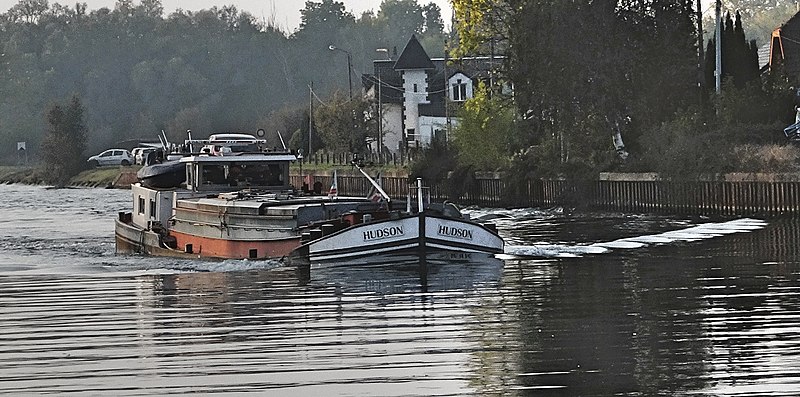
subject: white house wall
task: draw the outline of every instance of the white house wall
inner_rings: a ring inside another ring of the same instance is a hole
[[[447,117],[441,117],[421,116],[419,118],[420,134],[419,139],[422,146],[430,146],[436,130],[442,130],[446,135],[447,127]],[[452,124],[452,117],[451,122]]]
[[[420,129],[419,122],[419,104],[429,103],[427,97],[428,91],[427,74],[425,70],[403,70],[404,103],[405,107],[404,111],[405,127],[406,132],[413,129],[415,135],[419,134]],[[413,138],[418,138],[415,136]]]
[[[402,117],[403,113],[401,104],[383,104],[383,144],[387,149],[393,153],[399,153],[402,141],[403,141],[403,132]]]

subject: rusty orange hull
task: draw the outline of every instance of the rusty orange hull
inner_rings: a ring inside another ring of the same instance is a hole
[[[300,245],[300,237],[276,240],[244,241],[230,240],[197,236],[171,231],[170,235],[176,239],[176,249],[188,253],[194,254],[203,257],[208,257],[232,259],[256,259],[279,258],[287,255]]]
[[[242,259],[265,259],[282,258],[300,245],[300,237],[293,238],[251,241],[231,240],[196,236],[174,231],[169,232],[170,242],[166,244],[161,236],[149,230],[144,230],[127,222],[116,220],[116,247],[118,253],[142,253],[151,255],[187,258]]]

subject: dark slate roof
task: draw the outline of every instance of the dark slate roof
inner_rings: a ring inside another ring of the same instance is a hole
[[[385,104],[393,103],[398,104],[403,104],[403,86],[402,69],[396,66],[411,59],[413,52],[418,51],[418,55],[423,58],[424,68],[428,78],[428,94],[427,99],[431,103],[420,105],[420,115],[444,117],[445,93],[447,89],[446,81],[456,73],[462,73],[474,81],[490,79],[490,71],[498,69],[505,60],[501,55],[491,58],[487,56],[463,58],[459,59],[429,58],[413,35],[401,56],[396,62],[391,60],[373,60],[373,74],[366,74],[362,76],[362,83],[365,91],[375,87],[377,96],[377,87],[379,80],[381,84],[380,101]],[[414,51],[412,47],[418,48]]]
[[[366,90],[378,85],[379,80],[381,87],[380,94],[382,103],[403,103],[403,82],[402,75],[393,69],[394,62],[390,60],[377,60],[372,62],[375,73],[371,75],[365,75],[362,79]],[[376,95],[379,93],[376,86]]]
[[[423,69],[434,69],[435,67],[431,60],[417,39],[415,35],[412,36],[406,45],[399,58],[394,65],[394,70]]]

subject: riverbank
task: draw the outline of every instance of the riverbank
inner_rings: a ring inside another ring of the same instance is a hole
[[[74,187],[95,187],[129,189],[131,184],[137,182],[136,172],[142,167],[135,165],[130,166],[107,166],[86,170],[70,179],[67,185]],[[351,177],[360,179],[364,177],[350,166],[332,166],[328,165],[302,168],[296,164],[291,167],[290,172],[293,182],[299,182],[296,186],[300,186],[305,178],[312,178],[316,180],[324,180],[326,188],[330,185],[335,169],[340,177],[345,178]],[[16,183],[34,185],[47,185],[43,172],[40,168],[29,166],[0,166],[0,184],[11,184]],[[386,167],[380,171],[384,177],[395,178],[407,178],[407,171],[399,168]]]
[[[138,166],[108,166],[106,167],[100,167],[84,171],[69,180],[67,185],[75,187],[92,187],[119,188],[123,189],[130,188],[131,184],[137,182],[136,173],[140,167]],[[0,166],[0,183],[5,184],[11,184],[16,183],[34,185],[48,185],[45,181],[44,173],[39,167],[11,166]]]

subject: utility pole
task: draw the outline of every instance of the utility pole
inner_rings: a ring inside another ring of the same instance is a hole
[[[383,130],[383,124],[382,101],[382,89],[381,72],[379,68],[377,77],[378,79],[378,120],[379,124],[378,137],[378,154],[380,159],[382,160],[381,156],[382,152],[382,148]]]
[[[334,51],[340,51],[345,53],[347,57],[348,74],[349,92],[349,97],[351,101],[353,97],[352,92],[352,66],[351,53],[348,51],[340,48],[333,45],[329,45],[329,50]]]
[[[702,7],[701,0],[696,0],[697,11],[696,15],[697,19],[698,45],[698,78],[701,100],[701,102],[705,95],[705,85],[704,62],[705,55],[704,50],[703,23],[702,25]]]
[[[715,73],[716,81],[716,93],[721,94],[722,61],[722,36],[721,13],[721,0],[716,0],[716,69]]]
[[[373,61],[373,67],[375,70],[377,75],[378,89],[378,119],[379,123],[378,134],[378,152],[379,158],[382,164],[382,160],[383,132],[383,126],[382,97],[382,79],[381,77],[383,68],[379,65],[376,69]],[[389,56],[388,49],[384,48],[378,48],[375,52],[382,52],[386,53],[386,57],[391,61],[391,57]]]
[[[313,80],[309,86],[309,121],[308,119],[309,124],[308,141],[308,156],[312,155],[312,139],[313,117]]]

